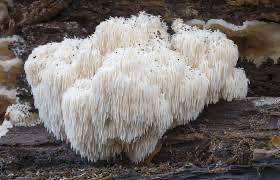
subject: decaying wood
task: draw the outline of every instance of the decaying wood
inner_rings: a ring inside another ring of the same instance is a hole
[[[280,168],[280,151],[279,147],[280,129],[280,118],[279,114],[280,106],[280,98],[248,98],[245,100],[238,100],[230,102],[223,102],[207,107],[198,119],[184,126],[178,127],[167,132],[162,139],[162,148],[152,159],[150,165],[143,165],[139,167],[132,166],[125,157],[121,157],[107,161],[102,161],[95,163],[90,163],[76,155],[65,142],[56,141],[51,134],[50,135],[42,125],[30,128],[22,127],[17,127],[10,130],[7,135],[0,139],[0,159],[1,175],[5,177],[10,174],[16,176],[22,174],[31,177],[44,176],[44,173],[51,172],[58,177],[62,177],[66,170],[70,177],[82,175],[86,178],[94,176],[94,173],[101,177],[138,177],[148,176],[152,178],[160,178],[172,176],[180,177],[194,176],[197,171],[199,175],[212,174],[222,174],[243,171],[243,169],[254,167],[259,168],[269,167]],[[80,172],[78,169],[84,169]],[[67,171],[71,168],[71,172]]]

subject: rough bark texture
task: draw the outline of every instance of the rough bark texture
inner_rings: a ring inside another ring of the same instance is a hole
[[[271,96],[280,97],[280,61],[276,64],[273,63],[273,60],[269,59],[268,59],[259,66],[253,63],[243,59],[238,62],[237,66],[244,68],[247,77],[250,81],[249,88],[247,96],[251,97],[254,96],[254,97],[259,96]]]
[[[125,157],[119,157],[106,162],[90,163],[76,155],[65,142],[56,141],[45,129],[42,125],[32,128],[19,127],[11,129],[7,136],[0,139],[0,179],[18,177],[71,177],[75,179],[98,178],[112,179],[116,177],[121,179],[145,177],[154,178],[172,178],[176,177],[195,178],[217,177],[222,178],[240,178],[245,177],[255,179],[260,171],[266,178],[279,177],[280,159],[280,107],[279,98],[274,98],[277,104],[255,107],[255,99],[250,98],[244,101],[222,102],[208,107],[198,119],[188,125],[179,127],[166,133],[159,146],[159,152],[151,160],[151,164],[140,166],[131,165]],[[25,43],[17,43],[10,46],[24,61],[35,47],[50,42],[59,42],[65,37],[79,37],[83,38],[94,32],[95,27],[103,20],[112,16],[128,16],[143,11],[157,15],[161,15],[165,21],[169,23],[175,18],[181,18],[185,20],[196,18],[206,21],[213,18],[222,19],[235,24],[240,24],[247,20],[262,20],[271,22],[280,23],[280,0],[187,0],[146,0],[142,1],[134,0],[47,0],[24,0],[0,1],[0,8],[9,10],[1,20],[0,34],[17,34],[25,39]],[[248,96],[271,96],[280,97],[280,62],[275,64],[269,59],[259,66],[242,59],[237,65],[244,68],[247,76],[250,80],[250,84]],[[22,101],[32,102],[32,94],[28,91],[19,89],[18,94]],[[29,89],[23,73],[18,79],[20,88]]]
[[[191,177],[216,176],[227,175],[232,178],[236,176],[232,173],[256,176],[257,171],[253,168],[265,170],[264,176],[270,168],[280,168],[280,143],[279,139],[280,119],[280,98],[248,98],[247,100],[228,102],[222,102],[208,107],[197,120],[192,122],[188,125],[175,128],[164,135],[162,142],[162,147],[158,154],[154,157],[151,164],[143,166],[133,166],[127,161],[125,157],[120,157],[106,162],[90,163],[76,155],[74,153],[67,144],[55,140],[45,129],[42,125],[31,128],[20,127],[11,129],[6,136],[0,139],[0,153],[1,157],[0,161],[2,178],[22,176],[27,177],[81,177],[85,178],[96,177],[106,177],[133,178],[147,176],[153,178],[157,177],[166,178],[174,176],[181,177]],[[207,166],[210,169],[202,168]]]
[[[105,19],[111,16],[127,16],[138,13],[140,11],[144,11],[158,15],[162,15],[165,20],[169,21],[175,18],[182,18],[186,20],[197,18],[205,20],[216,18],[225,20],[237,24],[247,20],[263,20],[276,22],[280,22],[280,2],[277,0],[258,1],[260,0],[186,0],[145,0],[141,1],[135,0],[121,0],[117,1],[111,0],[55,0],[14,0],[12,5],[7,5],[9,12],[9,18],[7,14],[6,21],[14,22],[13,31],[20,32],[22,27],[34,24],[53,20],[64,21],[76,21],[88,29],[92,33],[96,25]],[[10,29],[7,26],[6,31]]]

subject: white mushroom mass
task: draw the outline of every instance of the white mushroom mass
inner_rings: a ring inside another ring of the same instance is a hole
[[[56,138],[69,141],[75,151],[92,161],[96,161],[100,159],[107,159],[121,153],[125,153],[134,162],[139,162],[152,153],[159,140],[167,130],[195,119],[207,104],[217,102],[221,97],[227,100],[246,97],[248,81],[243,70],[235,68],[238,57],[237,46],[222,33],[205,30],[200,30],[186,25],[180,20],[176,20],[173,25],[174,35],[167,33],[167,25],[157,16],[140,13],[139,15],[128,18],[111,18],[99,24],[94,34],[85,39],[66,39],[60,43],[50,43],[36,48],[29,57],[25,64],[25,71],[34,96],[34,104],[39,110],[39,115],[45,126]]]

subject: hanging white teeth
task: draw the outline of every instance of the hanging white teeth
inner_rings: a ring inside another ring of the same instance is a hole
[[[94,34],[85,39],[66,39],[60,43],[47,44],[34,49],[25,64],[25,71],[34,96],[34,104],[39,110],[39,115],[47,129],[59,139],[67,139],[74,150],[90,160],[95,161],[102,159],[107,159],[124,151],[133,162],[139,162],[152,153],[158,141],[168,129],[187,123],[197,117],[207,103],[215,103],[221,98],[228,100],[245,97],[247,92],[247,80],[243,70],[235,68],[238,55],[237,47],[221,33],[195,29],[184,24],[179,20],[175,21],[173,28],[176,33],[171,37],[167,32],[167,27],[158,16],[149,15],[142,12],[137,16],[129,18],[111,18],[99,24]]]

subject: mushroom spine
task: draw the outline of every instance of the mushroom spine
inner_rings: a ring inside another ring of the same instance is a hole
[[[94,34],[85,39],[66,39],[60,43],[50,43],[34,49],[25,64],[25,71],[34,96],[34,104],[39,110],[39,115],[45,126],[56,138],[69,141],[75,151],[92,161],[110,158],[122,152],[126,153],[133,162],[143,161],[146,156],[152,153],[158,141],[168,129],[185,124],[195,119],[207,104],[216,103],[221,97],[227,100],[246,97],[248,81],[243,70],[235,68],[238,57],[237,46],[222,33],[217,31],[201,30],[188,26],[180,20],[175,20],[172,27],[175,32],[172,36],[167,33],[167,25],[158,17],[141,12],[138,16],[133,16],[129,18],[111,18],[99,24]]]

